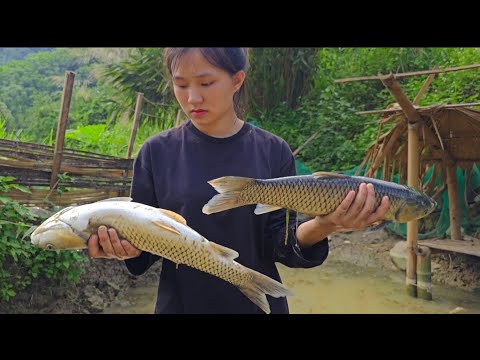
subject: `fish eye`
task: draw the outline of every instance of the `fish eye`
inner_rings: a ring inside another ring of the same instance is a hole
[[[54,248],[54,246],[53,245],[49,243],[49,244],[46,245],[46,249],[49,250],[53,250]]]

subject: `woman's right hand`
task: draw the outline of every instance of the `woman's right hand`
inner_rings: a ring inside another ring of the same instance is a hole
[[[88,241],[88,252],[90,257],[95,258],[106,258],[122,260],[138,257],[142,252],[142,251],[134,247],[131,243],[126,240],[120,240],[115,229],[111,228],[107,231],[107,227],[102,225],[98,229],[98,233],[91,235]]]

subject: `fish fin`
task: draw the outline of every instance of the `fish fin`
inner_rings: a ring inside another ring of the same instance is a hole
[[[382,221],[378,223],[377,224],[367,228],[367,233],[372,233],[380,230],[392,223],[392,221]]]
[[[115,201],[126,201],[131,202],[133,199],[130,197],[115,197],[113,198],[109,198],[97,201],[98,202]]]
[[[208,181],[208,182],[216,191],[220,193],[212,197],[202,208],[202,212],[207,215],[243,206],[244,204],[238,200],[239,195],[246,185],[255,181],[255,179],[242,177],[228,176]]]
[[[232,260],[238,257],[239,253],[237,251],[210,241],[209,244],[220,256],[224,257],[229,260]]]
[[[169,231],[178,235],[182,235],[178,231],[170,226],[167,225],[157,220],[158,221],[153,221],[154,224],[159,227],[165,230]]]
[[[274,211],[283,208],[280,206],[271,205],[261,204],[257,204],[256,209],[255,207],[254,213],[257,215],[259,215]]]
[[[216,191],[220,193],[224,193],[234,191],[240,191],[248,184],[255,181],[255,179],[245,177],[229,176],[225,176],[219,178],[208,181],[208,182]]]
[[[263,274],[248,268],[250,280],[246,285],[238,288],[242,293],[266,313],[270,314],[270,307],[267,299],[266,294],[276,298],[284,296],[290,296],[294,294],[283,284]]]
[[[177,213],[166,209],[158,208],[163,214],[182,224],[187,225],[186,219],[181,216],[181,215]]]
[[[317,177],[347,177],[347,175],[342,174],[338,173],[328,172],[314,172],[312,175],[312,176]]]

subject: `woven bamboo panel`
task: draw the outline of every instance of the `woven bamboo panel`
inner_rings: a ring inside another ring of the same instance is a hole
[[[16,178],[16,183],[29,187],[32,194],[15,191],[10,191],[7,195],[22,203],[40,206],[47,206],[49,201],[59,205],[81,204],[121,195],[129,192],[132,174],[133,159],[126,159],[84,151],[64,148],[62,155],[62,161],[59,173],[61,176],[57,186],[61,191],[49,191],[54,148],[50,146],[0,139],[0,176],[12,176]]]

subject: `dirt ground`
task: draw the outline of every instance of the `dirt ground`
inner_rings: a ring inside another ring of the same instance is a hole
[[[0,313],[7,313],[30,314],[34,313],[47,314],[79,314],[100,313],[117,299],[120,293],[131,287],[140,287],[158,280],[161,269],[161,262],[156,263],[143,275],[138,277],[131,275],[121,261],[105,259],[89,259],[89,263],[85,265],[86,271],[79,283],[68,287],[56,286],[50,283],[38,282],[23,291],[8,302],[0,302]]]
[[[99,313],[119,298],[121,293],[131,287],[140,287],[157,282],[161,267],[161,261],[156,264],[146,273],[140,277],[136,277],[129,274],[123,262],[103,259],[92,259],[86,266],[87,270],[80,283],[66,288],[43,283],[37,283],[24,291],[8,302],[0,302],[0,313],[35,313],[52,314]],[[391,260],[390,251],[398,241],[404,240],[383,230],[372,233],[356,233],[335,235],[330,239],[331,258],[340,261],[346,262],[365,267],[376,267],[386,271],[400,271]],[[470,291],[480,291],[480,258],[471,256],[445,252],[432,253],[432,283],[437,284],[446,284]]]
[[[340,234],[333,236],[330,242],[330,256],[336,260],[343,261],[366,267],[377,267],[386,271],[401,271],[394,264],[390,255],[390,250],[400,241],[405,241],[404,239],[385,230],[369,233],[362,233]],[[432,249],[431,261],[432,283],[437,285],[444,284],[470,291],[480,291],[480,258],[474,256],[449,252],[445,252]],[[422,240],[418,240],[420,245]]]

